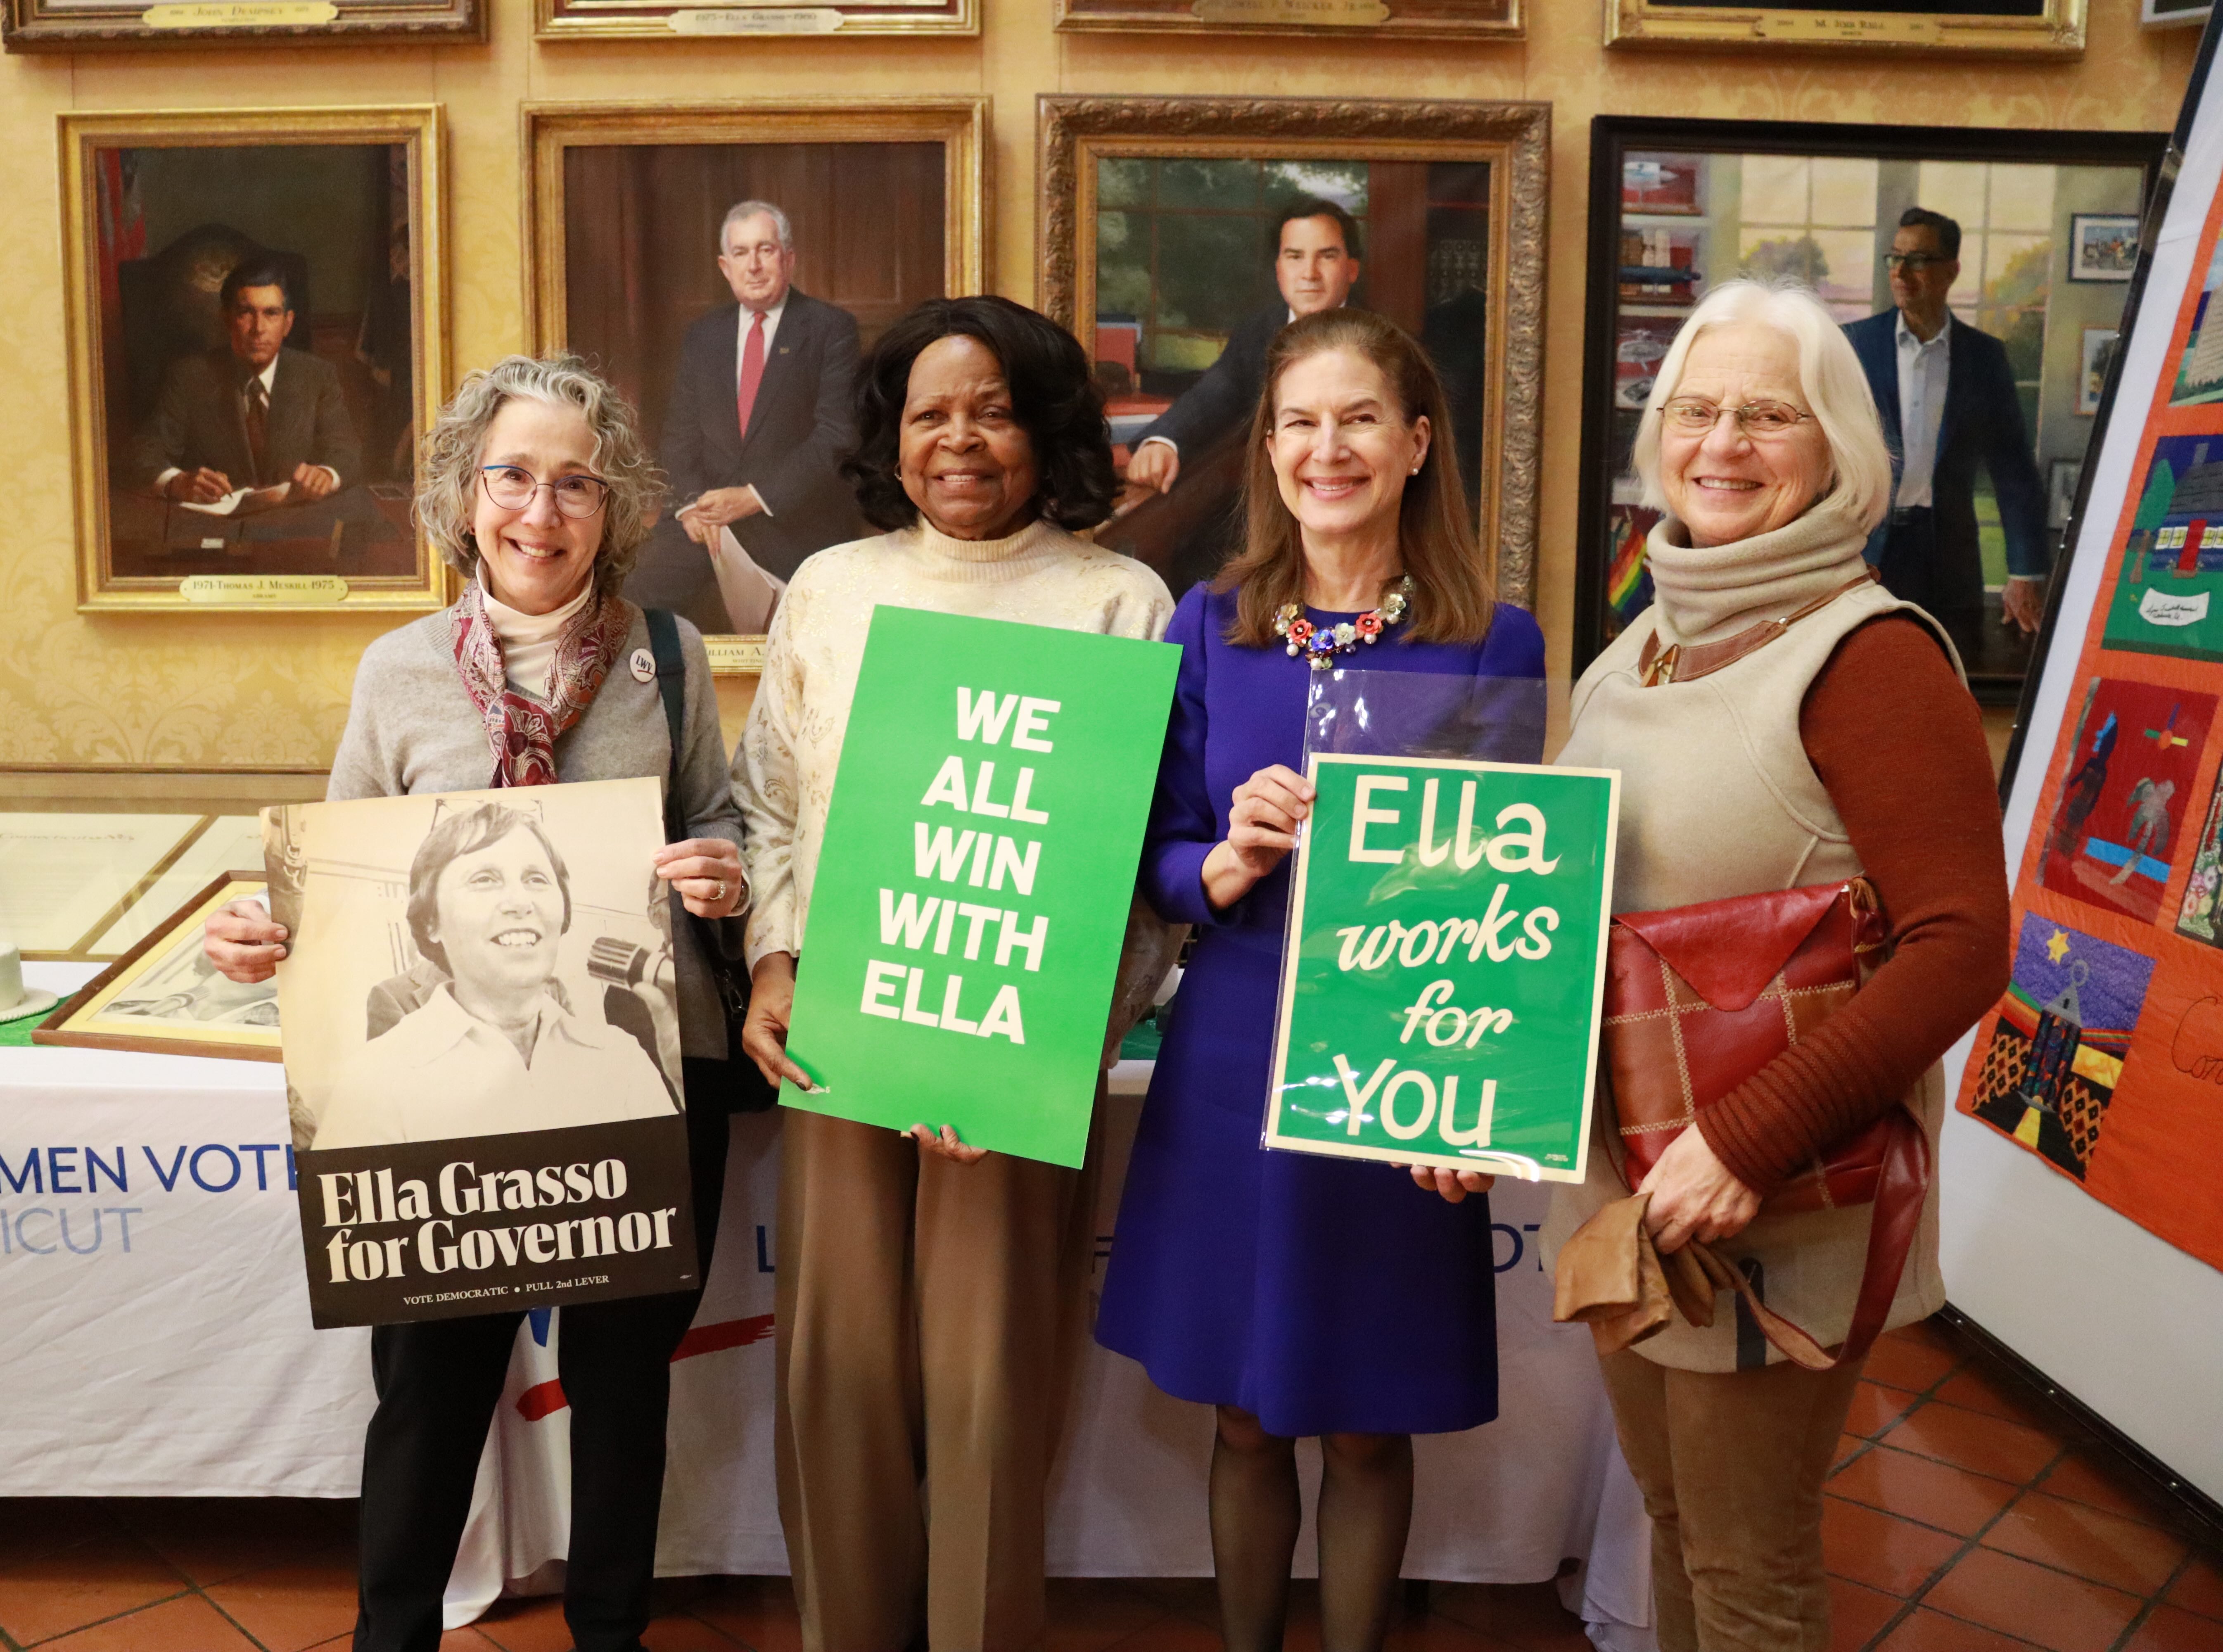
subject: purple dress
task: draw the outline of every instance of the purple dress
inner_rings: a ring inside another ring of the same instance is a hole
[[[1302,771],[1303,716],[1311,671],[1281,650],[1228,644],[1236,597],[1197,586],[1181,602],[1167,636],[1184,650],[1141,872],[1142,892],[1167,920],[1197,925],[1198,941],[1174,1005],[1132,1152],[1096,1331],[1102,1345],[1141,1361],[1157,1387],[1179,1398],[1245,1409],[1274,1434],[1444,1433],[1489,1422],[1496,1414],[1493,1237],[1485,1196],[1451,1205],[1389,1165],[1263,1150],[1260,1144],[1288,882],[1287,861],[1230,910],[1214,912],[1202,895],[1201,863],[1225,835],[1233,788],[1274,762]],[[1544,642],[1528,612],[1501,604],[1486,641],[1457,646],[1384,641],[1345,658],[1363,669],[1490,677],[1542,677]],[[1309,610],[1316,625],[1356,617]]]

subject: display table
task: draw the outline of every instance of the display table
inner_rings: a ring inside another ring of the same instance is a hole
[[[311,1329],[287,1153],[283,1074],[279,1065],[71,1049],[0,1049],[0,1389],[8,1395],[9,1427],[0,1432],[0,1480],[12,1495],[354,1495],[371,1397],[366,1332]],[[1442,1581],[1529,1582],[1553,1576],[1565,1556],[1587,1562],[1568,1591],[1602,1647],[1648,1649],[1648,1529],[1616,1447],[1586,1332],[1549,1323],[1550,1287],[1533,1241],[1548,1195],[1540,1188],[1502,1182],[1492,1202],[1498,1229],[1501,1420],[1481,1429],[1416,1442],[1416,1505],[1405,1573]],[[771,1471],[773,1224],[780,1132],[776,1114],[736,1119],[719,1248],[703,1306],[675,1365],[670,1465],[658,1561],[664,1575],[785,1573]],[[1049,1565],[1056,1575],[1172,1576],[1210,1573],[1205,1485],[1212,1427],[1209,1409],[1159,1395],[1133,1363],[1092,1346],[1053,1491]],[[520,1337],[449,1600],[450,1624],[468,1622],[501,1591],[552,1586],[567,1541],[567,1433],[555,1371],[561,1316],[529,1318]],[[1099,1257],[1108,1256],[1119,1182],[1149,1069],[1129,1062],[1114,1075]],[[28,965],[30,983],[68,990],[92,973],[79,966]],[[1299,1569],[1313,1567],[1308,1527]],[[1316,1484],[1317,1451],[1300,1458]]]

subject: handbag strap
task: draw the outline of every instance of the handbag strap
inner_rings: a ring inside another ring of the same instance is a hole
[[[683,748],[685,663],[676,619],[669,611],[651,608],[643,610],[651,643],[659,693],[670,736],[670,763],[664,801],[664,823],[667,843],[683,840],[678,798],[681,755]]]
[[[1716,1288],[1732,1289],[1742,1298],[1767,1340],[1792,1362],[1810,1370],[1823,1371],[1859,1361],[1867,1355],[1886,1323],[1909,1256],[1928,1192],[1931,1169],[1928,1140],[1922,1126],[1905,1107],[1894,1108],[1891,1138],[1880,1168],[1860,1292],[1846,1339],[1833,1355],[1809,1333],[1762,1302],[1746,1276],[1694,1240],[1689,1246]]]
[[[1638,664],[1640,684],[1646,687],[1692,680],[1723,669],[1779,638],[1797,621],[1817,612],[1843,596],[1874,581],[1873,572],[1867,571],[1785,616],[1763,621],[1729,638],[1703,645],[1673,644],[1661,650],[1656,628],[1646,637]]]

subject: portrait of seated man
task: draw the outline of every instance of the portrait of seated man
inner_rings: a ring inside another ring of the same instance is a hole
[[[787,213],[769,201],[745,200],[730,208],[719,229],[717,266],[734,299],[690,324],[682,340],[662,433],[661,458],[677,510],[653,533],[625,589],[629,600],[684,612],[706,631],[762,632],[781,591],[806,556],[867,533],[837,465],[855,442],[853,391],[860,352],[859,324],[847,311],[801,292],[791,281],[797,254]]]
[[[153,416],[138,434],[131,457],[135,481],[169,501],[202,507],[216,507],[236,495],[235,513],[322,501],[359,477],[361,450],[334,366],[303,350],[285,348],[298,320],[285,271],[277,261],[241,263],[225,277],[218,296],[226,342],[206,352],[181,357],[168,365]]]
[[[674,1109],[663,1075],[631,1032],[584,1019],[565,1007],[557,977],[560,944],[573,919],[569,874],[561,854],[534,814],[489,802],[442,814],[427,833],[410,867],[406,921],[416,950],[447,979],[344,1062],[312,1145],[319,1150],[513,1132],[664,1116]]]

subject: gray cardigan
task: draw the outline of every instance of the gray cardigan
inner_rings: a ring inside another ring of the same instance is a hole
[[[326,796],[331,800],[485,789],[492,782],[494,762],[479,713],[458,677],[452,652],[452,608],[381,635],[365,650],[356,674],[349,718],[331,770]],[[639,682],[627,663],[634,651],[650,648],[645,618],[628,603],[633,622],[621,655],[577,722],[556,741],[555,755],[563,782],[667,776],[672,753],[658,684]],[[686,671],[683,754],[677,787],[681,815],[690,835],[741,842],[741,821],[731,789],[709,664],[699,633],[683,618],[677,621]],[[683,1054],[721,1059],[727,1055],[724,1020],[696,924],[675,910],[675,949]],[[741,957],[744,924],[739,913],[717,925],[720,946],[732,959]]]

